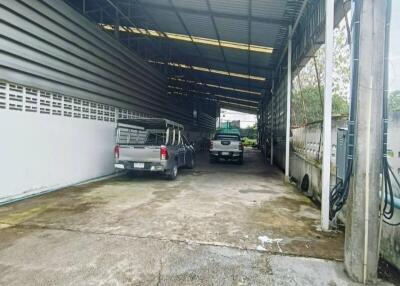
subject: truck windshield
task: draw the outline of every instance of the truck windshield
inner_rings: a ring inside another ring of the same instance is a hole
[[[216,134],[215,136],[215,140],[233,140],[240,141],[240,137],[239,135],[231,134]]]
[[[117,135],[117,144],[124,145],[161,145],[165,144],[165,132],[160,131],[146,130],[141,130],[126,128],[118,128]]]

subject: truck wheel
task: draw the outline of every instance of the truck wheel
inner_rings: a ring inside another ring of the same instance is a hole
[[[216,163],[216,158],[214,156],[210,155],[209,157],[209,161],[211,164]]]
[[[171,169],[167,171],[166,176],[167,179],[170,180],[175,180],[177,178],[178,172],[178,167],[176,163]]]
[[[193,156],[192,157],[190,161],[187,166],[187,168],[192,169],[194,168],[195,164],[195,160]]]

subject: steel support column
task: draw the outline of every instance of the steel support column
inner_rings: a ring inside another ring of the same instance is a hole
[[[289,181],[289,167],[290,161],[289,163],[290,155],[290,138],[291,116],[291,96],[292,74],[292,27],[290,24],[288,31],[288,43],[287,66],[287,88],[286,111],[286,131],[285,154],[285,179]]]
[[[322,183],[321,206],[321,226],[322,230],[327,231],[329,230],[329,210],[330,206],[329,202],[330,190],[330,178],[331,156],[331,130],[332,108],[332,91],[333,85],[332,81],[333,65],[334,32],[334,0],[325,0],[326,17],[325,24],[325,78],[324,101],[323,128],[323,151],[322,174]]]
[[[114,34],[115,38],[119,40],[119,36],[120,22],[120,16],[118,11],[116,8],[115,13],[115,19],[114,30]]]

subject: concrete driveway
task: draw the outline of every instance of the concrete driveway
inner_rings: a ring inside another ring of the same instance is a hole
[[[343,247],[343,234],[339,232],[325,233],[318,231],[319,211],[315,205],[290,185],[285,185],[280,171],[263,164],[261,154],[257,151],[247,151],[244,165],[223,163],[210,165],[206,156],[199,156],[197,167],[193,170],[181,170],[177,181],[166,181],[160,177],[149,176],[139,177],[126,175],[104,181],[73,187],[13,204],[0,207],[0,285],[269,285],[344,285],[348,283],[342,269]]]

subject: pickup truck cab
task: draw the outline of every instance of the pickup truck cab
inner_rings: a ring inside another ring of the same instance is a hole
[[[217,133],[214,138],[215,139],[210,141],[209,155],[210,163],[214,163],[220,159],[230,160],[234,160],[241,164],[243,163],[243,146],[240,135],[236,134]]]
[[[179,168],[184,167],[193,168],[195,163],[195,151],[192,145],[189,144],[183,134],[183,126],[170,120],[154,118],[123,119],[117,121],[116,136],[116,145],[114,150],[115,156],[115,168],[118,170],[126,170],[136,172],[156,172],[165,174],[167,178],[173,180],[177,177]]]

